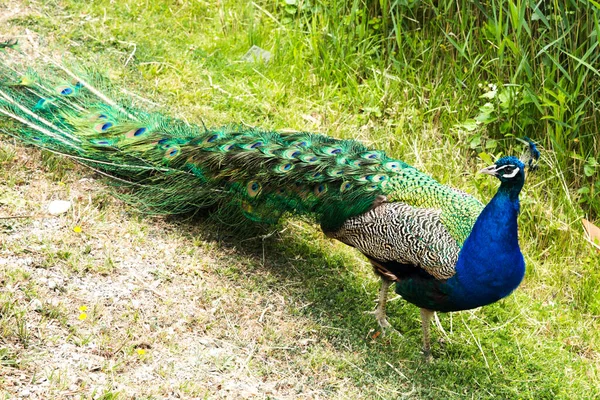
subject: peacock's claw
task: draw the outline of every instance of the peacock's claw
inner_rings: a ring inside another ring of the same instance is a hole
[[[425,363],[430,363],[433,361],[433,357],[431,352],[430,350],[428,351],[424,349],[422,349],[423,359]]]
[[[363,313],[367,314],[374,315],[377,322],[381,329],[383,334],[390,333],[394,333],[402,336],[388,321],[386,317],[385,311],[378,308],[372,311],[366,311]]]

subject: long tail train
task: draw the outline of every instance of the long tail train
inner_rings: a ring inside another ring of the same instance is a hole
[[[255,221],[274,222],[285,212],[313,215],[326,231],[335,230],[349,218],[367,212],[383,195],[387,200],[420,202],[422,206],[434,206],[447,204],[445,196],[461,197],[460,209],[449,209],[445,216],[449,222],[467,217],[473,222],[483,206],[474,199],[465,207],[463,195],[442,185],[402,161],[391,158],[381,151],[370,149],[356,141],[336,139],[306,132],[286,134],[234,125],[213,129],[187,123],[155,112],[151,113],[110,100],[119,91],[99,74],[87,71],[77,75],[59,63],[51,62],[42,72],[30,70],[23,71],[6,63],[0,64],[0,119],[16,121],[18,125],[4,126],[3,131],[33,145],[68,156],[112,178],[119,185],[132,187],[133,196],[129,197],[141,211],[152,213],[183,213],[217,204],[238,207],[245,216]],[[458,241],[463,242],[469,232],[457,230],[454,235]]]

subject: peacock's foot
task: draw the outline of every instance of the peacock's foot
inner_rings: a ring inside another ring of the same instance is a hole
[[[429,363],[433,361],[433,359],[432,354],[430,349],[422,349],[423,357],[423,359],[425,363]]]
[[[365,311],[365,313],[369,314],[374,315],[376,320],[378,324],[381,328],[384,334],[388,332],[394,332],[399,334],[387,320],[385,311],[380,309],[381,308],[378,308],[372,311]]]

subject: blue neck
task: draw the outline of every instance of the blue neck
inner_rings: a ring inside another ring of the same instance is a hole
[[[518,234],[517,219],[519,212],[519,195],[525,179],[520,179],[515,182],[503,182],[495,196],[484,209],[478,218],[469,236],[463,246],[456,267],[456,273],[449,283],[453,287],[453,291],[456,296],[452,296],[458,307],[465,309],[479,307],[496,301],[508,295],[520,284],[525,272],[525,266],[518,242]]]

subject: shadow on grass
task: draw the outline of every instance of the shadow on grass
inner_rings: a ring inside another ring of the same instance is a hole
[[[435,360],[431,363],[424,363],[421,352],[421,330],[418,308],[400,299],[388,304],[388,318],[399,334],[378,335],[379,328],[373,316],[365,313],[374,309],[379,283],[366,264],[361,264],[348,252],[332,248],[315,226],[306,225],[306,229],[293,229],[294,223],[266,226],[248,223],[233,228],[215,221],[208,210],[192,216],[170,216],[167,220],[192,238],[199,238],[217,243],[220,248],[234,251],[244,257],[255,261],[243,273],[252,279],[263,280],[260,270],[265,269],[282,282],[282,286],[267,288],[294,298],[299,303],[308,305],[296,311],[301,315],[310,317],[322,328],[318,335],[325,336],[341,355],[349,351],[354,355],[352,362],[338,360],[337,366],[355,381],[357,386],[396,382],[400,388],[414,388],[410,395],[422,398],[459,398],[481,392],[480,398],[503,396],[510,398],[518,393],[529,393],[535,380],[515,383],[515,379],[525,370],[517,349],[512,342],[513,331],[491,331],[485,322],[469,328],[470,321],[461,324],[459,314],[454,314],[454,331],[446,337],[433,327],[433,349]],[[536,392],[554,395],[557,383],[544,378],[545,365],[537,360],[528,360],[526,369],[537,377]],[[483,318],[495,319],[502,314],[497,325],[501,325],[517,311],[505,310],[503,305],[492,305]],[[487,359],[478,341],[483,342],[486,354],[493,353],[494,360]],[[441,315],[441,319],[448,331],[448,315]],[[301,283],[286,286],[289,281]]]

